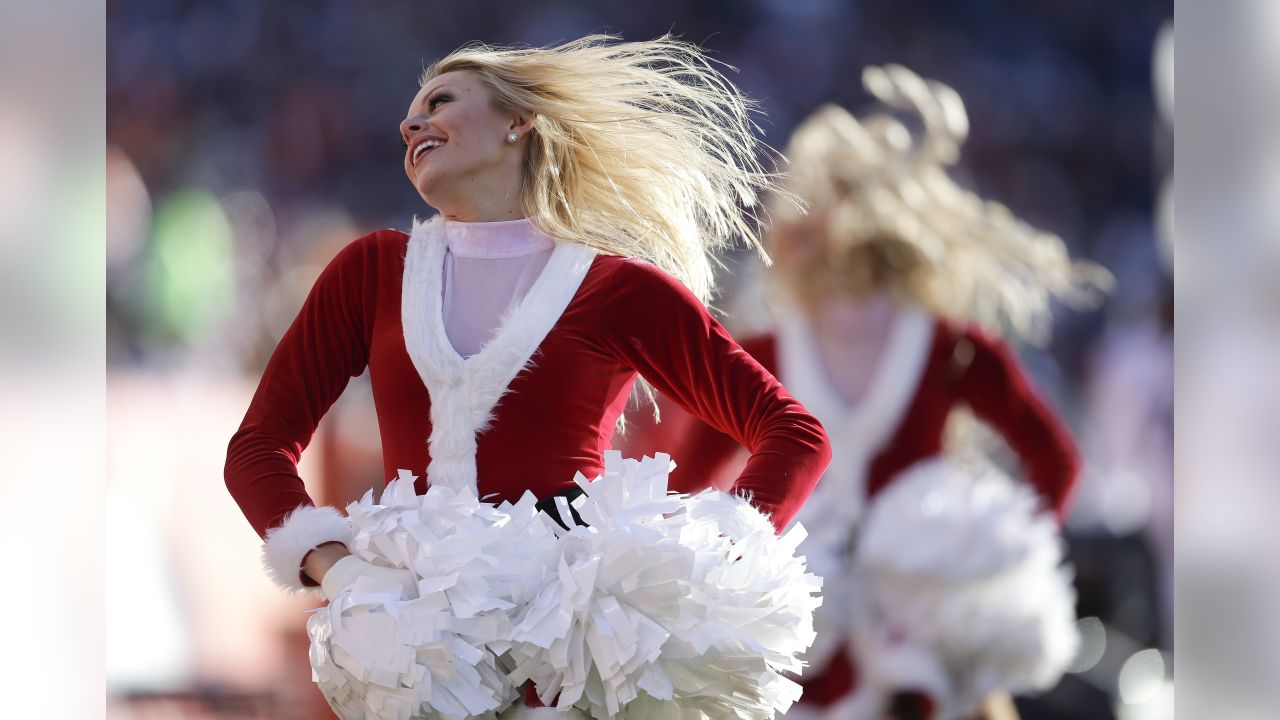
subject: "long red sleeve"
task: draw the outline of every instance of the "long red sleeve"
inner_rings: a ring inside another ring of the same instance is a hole
[[[973,348],[973,357],[960,382],[964,401],[971,407],[977,416],[997,429],[1020,459],[1033,485],[1059,517],[1063,516],[1080,468],[1078,452],[1064,424],[1032,386],[1024,370],[1007,345],[971,327],[965,331],[963,340]]]
[[[779,530],[784,529],[806,499],[830,461],[830,447],[822,426],[754,359],[744,351],[683,285],[659,270],[638,261],[626,261],[627,272],[616,272],[608,306],[602,314],[601,336],[617,358],[636,371],[673,402],[747,448],[752,455],[733,488],[750,494]],[[711,478],[692,478],[685,474],[686,485],[675,489],[689,491],[706,487]]]
[[[255,530],[263,537],[290,511],[301,505],[312,505],[296,466],[323,415],[343,391],[351,378],[362,374],[368,360],[373,315],[374,263],[368,262],[376,232],[345,247],[321,274],[298,315],[271,356],[241,426],[229,443],[224,473],[227,487]]]

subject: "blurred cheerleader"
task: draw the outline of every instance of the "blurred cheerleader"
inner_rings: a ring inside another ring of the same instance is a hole
[[[508,712],[526,715],[543,702],[604,718],[629,709],[659,717],[674,711],[658,701],[703,703],[709,714],[768,717],[798,695],[784,680],[762,687],[812,640],[802,606],[816,602],[799,566],[772,542],[793,517],[829,462],[829,446],[820,424],[709,315],[703,303],[712,290],[711,256],[739,236],[758,249],[755,226],[744,210],[773,179],[761,170],[749,103],[696,47],[670,38],[632,44],[596,35],[555,47],[512,49],[469,44],[426,69],[399,131],[407,177],[437,216],[404,231],[376,230],[343,249],[324,272],[273,354],[226,459],[226,484],[264,543],[267,571],[285,589],[319,587],[330,602],[310,622],[313,668],[330,703],[344,718],[474,717],[506,711],[521,687],[528,691]],[[755,505],[719,493],[684,501],[666,494],[666,460],[626,463],[605,454],[637,374],[672,401],[748,448],[752,459],[731,486]],[[370,371],[388,478],[396,478],[381,499],[352,504],[349,519],[330,507],[315,507],[297,473],[297,461],[321,418],[352,377]],[[791,616],[766,606],[718,620],[710,600],[752,602],[748,589],[773,571],[790,573],[798,592]],[[528,514],[534,498],[566,520],[572,515],[592,527],[553,527]],[[763,572],[722,581],[717,574],[735,558]]]
[[[1080,465],[1073,442],[1000,336],[1040,342],[1047,336],[1051,301],[1090,302],[1108,278],[1099,268],[1071,261],[1061,239],[1027,226],[999,204],[983,201],[948,177],[968,130],[963,105],[954,90],[897,66],[866,69],[863,84],[888,109],[860,120],[836,105],[821,108],[797,128],[785,152],[791,164],[786,188],[809,205],[807,214],[777,202],[766,244],[776,261],[772,277],[781,293],[775,333],[743,341],[743,347],[776,375],[824,423],[833,443],[833,463],[797,517],[811,534],[800,550],[824,581],[824,603],[815,619],[818,635],[801,682],[806,691],[790,716],[838,718],[956,718],[972,714],[992,690],[1028,691],[1052,686],[1074,654],[1073,595],[1062,561],[1057,526],[1047,508],[1061,520]],[[721,474],[736,452],[731,439],[671,409],[658,426],[642,425],[629,440],[632,452],[660,443],[678,462],[672,484],[685,491]],[[999,433],[1017,455],[1034,494],[972,456],[946,451],[948,419],[963,407]],[[914,134],[893,112],[913,116]]]

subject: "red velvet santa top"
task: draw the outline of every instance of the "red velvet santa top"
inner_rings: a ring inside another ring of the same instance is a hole
[[[345,247],[321,274],[300,312],[271,357],[242,424],[230,442],[225,470],[226,485],[256,531],[264,536],[296,508],[312,504],[297,473],[297,462],[321,418],[350,380],[368,368],[379,424],[387,479],[403,468],[420,475],[420,493],[428,482],[467,486],[490,501],[517,500],[527,489],[540,498],[571,488],[575,473],[598,474],[637,372],[673,402],[748,448],[752,457],[736,483],[781,530],[801,506],[829,461],[830,449],[821,425],[761,365],[741,348],[683,285],[653,265],[633,259],[600,255],[580,245],[559,242],[533,286],[479,353],[463,360],[447,341],[442,318],[443,223],[438,220],[416,225],[412,237],[390,229],[372,233]],[[285,556],[285,567],[324,538],[311,531]]]
[[[1032,385],[1008,346],[973,326],[959,326],[938,320],[919,310],[906,309],[896,321],[867,396],[852,410],[844,407],[824,380],[810,331],[797,316],[780,323],[778,333],[744,340],[743,348],[784,381],[792,392],[824,423],[835,450],[832,465],[797,518],[810,533],[809,541],[821,547],[828,535],[837,544],[843,541],[865,502],[911,465],[942,454],[946,419],[957,406],[968,406],[976,416],[996,429],[1017,454],[1028,479],[1051,509],[1062,517],[1079,469],[1079,458],[1070,434]],[[687,492],[714,481],[737,452],[736,444],[715,429],[677,412],[668,412],[658,426],[642,422],[630,439],[627,452],[637,454],[659,445],[668,450],[677,464],[671,483]],[[855,666],[837,638],[819,637],[812,651],[818,664],[802,674],[802,703],[828,706],[852,691],[856,681]]]

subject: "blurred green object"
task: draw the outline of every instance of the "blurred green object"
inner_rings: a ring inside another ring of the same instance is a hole
[[[162,199],[157,211],[148,256],[147,280],[148,314],[152,321],[151,332],[167,338],[194,345],[210,334],[234,310],[236,289],[231,225],[218,201],[211,193],[187,188]]]

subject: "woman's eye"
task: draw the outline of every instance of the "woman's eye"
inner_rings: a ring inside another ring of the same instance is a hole
[[[428,107],[430,111],[434,111],[438,105],[444,102],[447,102],[452,99],[447,95],[444,94],[433,97],[429,102]]]

